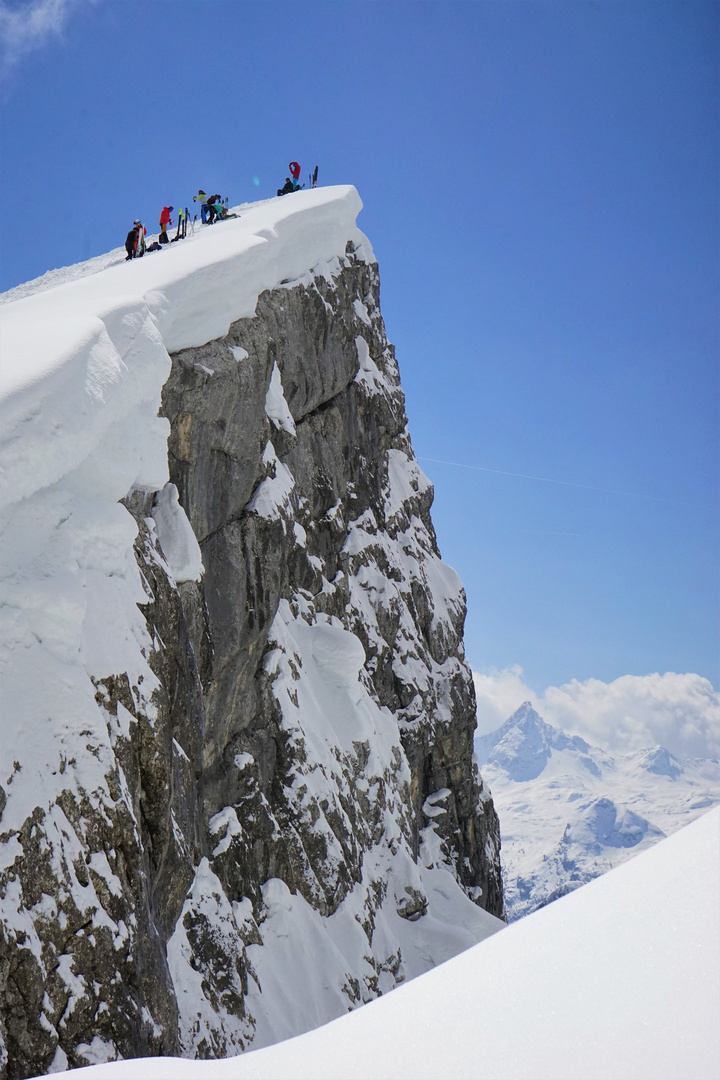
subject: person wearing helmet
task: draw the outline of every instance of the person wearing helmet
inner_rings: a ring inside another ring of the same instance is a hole
[[[160,227],[160,233],[158,239],[160,244],[166,244],[169,242],[167,234],[167,229],[169,225],[172,225],[171,213],[174,208],[173,206],[165,206],[162,210],[159,223]]]

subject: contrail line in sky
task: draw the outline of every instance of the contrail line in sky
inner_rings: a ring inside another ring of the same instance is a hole
[[[664,498],[650,495],[571,482],[556,479],[525,474],[438,459],[418,455],[418,461],[425,461],[494,474],[537,481],[564,486],[569,486],[586,490],[656,501],[668,502],[673,501]]]

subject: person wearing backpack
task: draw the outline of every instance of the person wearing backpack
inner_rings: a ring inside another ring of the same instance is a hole
[[[129,261],[134,257],[138,234],[137,226],[135,224],[132,229],[128,232],[125,243],[125,248],[127,253],[125,261]]]

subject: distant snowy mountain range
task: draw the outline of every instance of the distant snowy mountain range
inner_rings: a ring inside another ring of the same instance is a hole
[[[661,746],[613,757],[603,750],[546,723],[527,701],[498,729],[474,740],[478,763],[492,793],[500,821],[507,918],[511,922],[577,888],[674,832],[720,802],[720,762],[715,759],[679,759]]]

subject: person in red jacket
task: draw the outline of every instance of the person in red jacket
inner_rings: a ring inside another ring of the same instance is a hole
[[[289,164],[289,167],[293,181],[293,190],[297,190],[300,186],[299,179],[301,171],[301,166],[296,162],[294,161]]]
[[[174,208],[173,206],[165,206],[162,210],[159,223],[160,227],[159,243],[164,244],[168,243],[167,229],[169,225],[173,224],[171,217],[171,213]]]

